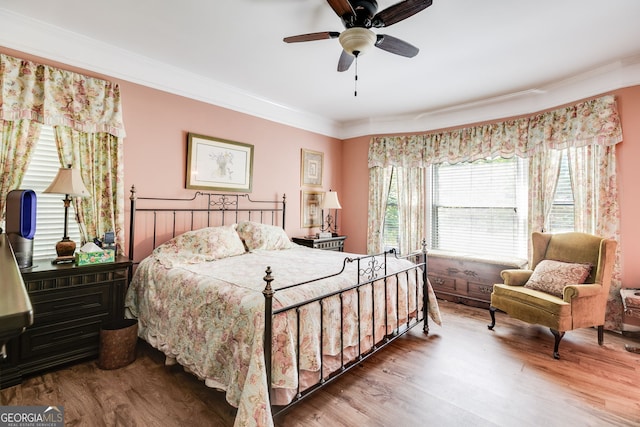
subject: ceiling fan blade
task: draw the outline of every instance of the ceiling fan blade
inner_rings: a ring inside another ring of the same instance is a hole
[[[327,1],[336,14],[341,18],[343,18],[347,15],[355,15],[355,12],[352,7],[348,0],[327,0]]]
[[[293,36],[287,37],[282,40],[285,42],[290,43],[311,41],[336,38],[341,34],[338,32],[318,32],[316,33],[312,33]]]
[[[355,58],[356,57],[352,55],[343,50],[339,59],[337,70],[337,71],[342,72],[348,70],[353,62]]]
[[[381,11],[375,15],[372,21],[372,26],[378,28],[383,27],[387,27],[412,16],[432,5],[432,0],[404,0]]]
[[[417,55],[419,51],[418,48],[404,41],[389,35],[377,35],[377,39],[375,43],[375,46],[383,50],[402,56],[411,58]]]

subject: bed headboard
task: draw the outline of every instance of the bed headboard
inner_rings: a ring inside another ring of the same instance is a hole
[[[206,227],[232,224],[241,221],[252,221],[285,227],[286,209],[286,194],[279,200],[252,200],[249,194],[195,192],[191,198],[142,197],[137,195],[136,188],[132,186],[130,192],[130,227],[128,256],[135,264],[146,256],[157,246],[184,232]],[[136,260],[135,253],[143,255]]]

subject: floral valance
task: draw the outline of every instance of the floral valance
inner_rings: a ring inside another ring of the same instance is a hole
[[[111,82],[5,55],[0,53],[0,119],[11,121],[26,119],[50,125],[66,126],[81,132],[94,133],[108,133],[121,138],[125,136],[122,114],[119,85]]]
[[[369,149],[368,166],[373,167],[402,166],[407,167],[423,167],[444,162],[453,163],[500,156],[509,158],[515,155],[522,157],[529,157],[542,150],[578,147],[594,144],[605,145],[613,145],[622,141],[622,130],[614,96],[608,95],[563,108],[526,117],[432,134],[372,138]]]

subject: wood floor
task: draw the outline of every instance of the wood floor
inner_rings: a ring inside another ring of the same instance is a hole
[[[605,333],[604,346],[598,346],[595,329],[567,332],[560,346],[561,360],[552,359],[553,337],[547,329],[531,326],[498,313],[495,331],[487,330],[489,316],[486,310],[441,301],[443,327],[432,325],[430,335],[425,336],[419,327],[324,389],[300,403],[276,420],[276,425],[284,427],[303,426],[487,426],[640,426],[640,355],[625,351],[624,344],[638,344],[615,333]],[[177,366],[165,367],[163,355],[140,341],[136,361],[127,367],[111,371],[99,370],[93,360],[25,380],[22,385],[0,391],[0,405],[64,405],[66,426],[233,426],[234,410],[225,402],[223,394],[209,388]]]

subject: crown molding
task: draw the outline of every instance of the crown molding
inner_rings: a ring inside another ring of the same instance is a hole
[[[563,80],[534,88],[465,104],[448,106],[399,116],[377,117],[342,123],[261,98],[237,88],[149,58],[25,16],[0,8],[0,45],[47,59],[218,106],[282,124],[339,139],[345,139],[369,135],[416,132],[422,132],[532,113],[625,87],[640,84],[640,56],[629,58],[599,67]]]
[[[469,103],[448,106],[413,114],[348,122],[343,124],[341,138],[345,139],[365,135],[395,134],[402,133],[421,132],[467,125],[480,122],[485,122],[534,113],[620,89],[640,84],[640,55],[596,68],[569,78],[535,88]]]

